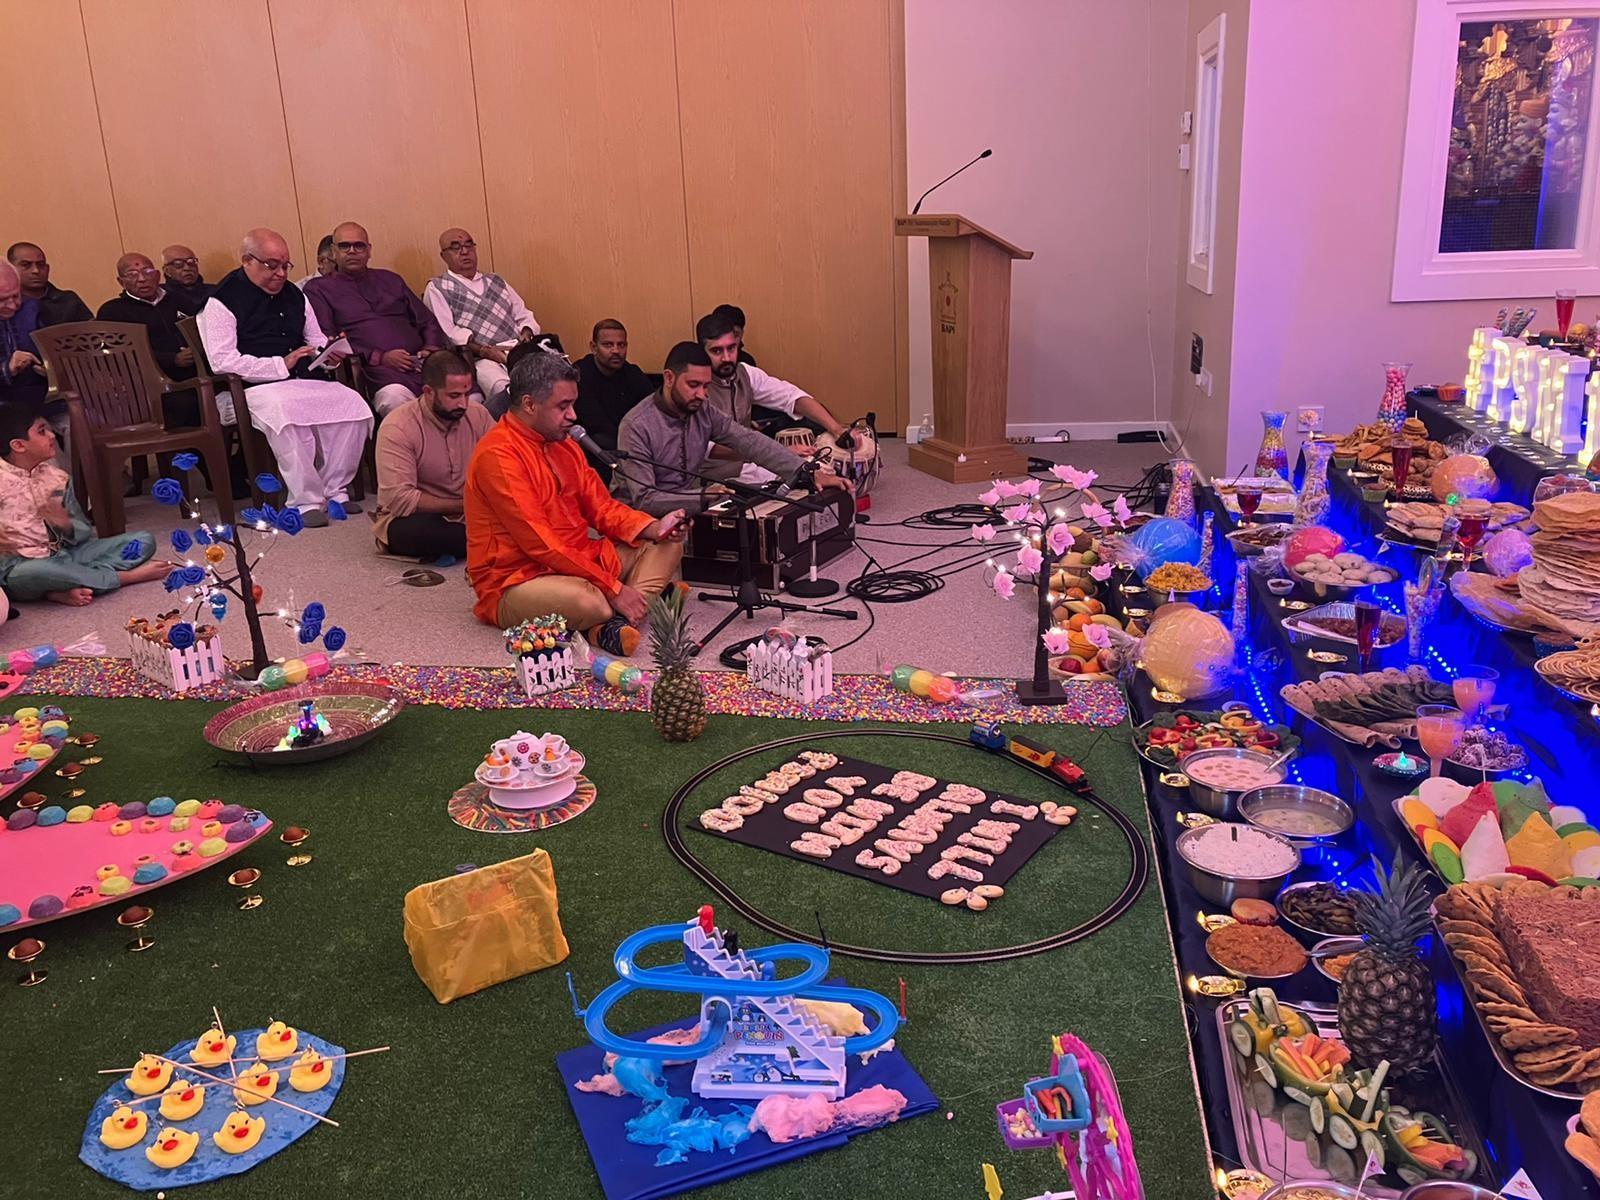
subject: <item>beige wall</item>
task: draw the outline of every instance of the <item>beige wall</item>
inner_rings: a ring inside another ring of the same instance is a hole
[[[1036,255],[1031,261],[1013,263],[1008,417],[1013,426],[1076,427],[1080,436],[1106,436],[1121,428],[1151,427],[1153,413],[1166,417],[1172,392],[1171,355],[1179,173],[1176,168],[1183,60],[1184,0],[1128,0],[1114,4],[1084,0],[994,0],[978,9],[962,0],[914,0],[906,4],[906,143],[909,200],[988,146],[995,154],[939,190],[924,206],[924,212],[958,212]],[[913,426],[932,408],[926,243],[912,239],[909,291]]]
[[[368,227],[378,264],[400,271],[417,290],[438,270],[437,233],[458,224],[474,233],[485,268],[502,272],[576,357],[594,320],[615,315],[630,326],[633,359],[651,370],[715,303],[739,302],[750,316],[748,338],[764,366],[802,385],[847,418],[874,409],[889,429],[904,401],[903,248],[892,238],[892,216],[903,205],[901,0],[791,0],[768,6],[728,0],[542,0],[536,9],[518,0],[139,0],[0,0],[0,45],[28,48],[28,76],[49,86],[11,88],[7,111],[7,178],[0,190],[0,245],[31,239],[47,248],[56,281],[96,305],[115,292],[114,259],[128,249],[152,255],[174,240],[194,245],[213,280],[235,266],[239,234],[255,224],[279,228],[308,272],[318,239],[343,219]]]

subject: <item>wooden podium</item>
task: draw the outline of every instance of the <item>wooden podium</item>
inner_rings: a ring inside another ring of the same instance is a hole
[[[895,217],[895,236],[928,237],[933,391],[935,435],[909,447],[909,461],[913,467],[951,482],[969,482],[1025,473],[1027,459],[1006,441],[1010,284],[1011,261],[1032,259],[1032,252],[1018,248],[955,213]]]

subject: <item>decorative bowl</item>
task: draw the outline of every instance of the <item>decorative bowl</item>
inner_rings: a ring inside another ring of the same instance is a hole
[[[1350,805],[1332,793],[1302,785],[1284,783],[1256,788],[1241,794],[1238,803],[1239,815],[1244,821],[1264,830],[1284,836],[1301,848],[1337,838],[1349,830],[1354,821],[1354,812]],[[1274,826],[1264,819],[1267,814],[1284,811],[1311,814],[1329,819],[1337,826],[1333,831],[1319,834],[1298,833]]]
[[[351,751],[374,739],[405,705],[389,687],[355,682],[330,683],[310,683],[251,697],[226,709],[209,720],[202,733],[209,744],[233,760],[259,766],[292,765],[323,760]],[[331,731],[309,746],[281,751],[276,748],[308,699],[316,701],[317,712],[327,720]]]

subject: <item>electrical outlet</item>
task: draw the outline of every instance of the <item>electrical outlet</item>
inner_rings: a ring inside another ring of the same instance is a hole
[[[1190,144],[1186,142],[1180,145],[1178,152],[1178,170],[1187,172],[1190,168]]]
[[[1324,405],[1304,405],[1298,407],[1296,413],[1297,431],[1301,433],[1320,433],[1324,427]]]
[[[1193,379],[1195,386],[1200,389],[1208,396],[1213,395],[1213,376],[1209,370],[1203,368],[1193,375]]]
[[[1193,128],[1193,115],[1192,111],[1185,110],[1181,115],[1180,120],[1180,133],[1186,136],[1191,135]]]
[[[1198,333],[1191,333],[1191,346],[1189,368],[1190,375],[1198,375],[1202,369],[1204,358],[1204,340]]]

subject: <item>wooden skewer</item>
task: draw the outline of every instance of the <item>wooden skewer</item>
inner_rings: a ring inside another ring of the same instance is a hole
[[[303,1115],[309,1116],[321,1122],[337,1128],[339,1123],[331,1119],[282,1099],[277,1096],[258,1091],[246,1085],[210,1074],[193,1066],[180,1063],[160,1055],[149,1055],[157,1060],[171,1064],[176,1069],[183,1069],[210,1081],[280,1105]]]
[[[225,1045],[228,1040],[228,1036],[225,1028],[221,1020],[219,1011],[215,1005],[213,1009],[214,1020],[219,1033]],[[229,1059],[230,1073],[234,1079],[237,1079],[237,1070],[233,1065],[233,1060]]]
[[[290,1057],[269,1062],[257,1056],[253,1057],[228,1059],[209,1065],[220,1066],[224,1063],[234,1064],[241,1063],[252,1065],[257,1062],[262,1062],[272,1069],[277,1069],[280,1064],[292,1064]],[[393,1048],[387,1045],[353,1052],[347,1052],[335,1055],[320,1056],[323,1061],[334,1061],[389,1051]],[[130,1074],[134,1068],[101,1069],[98,1074]],[[314,1050],[309,1045],[305,1050]]]

